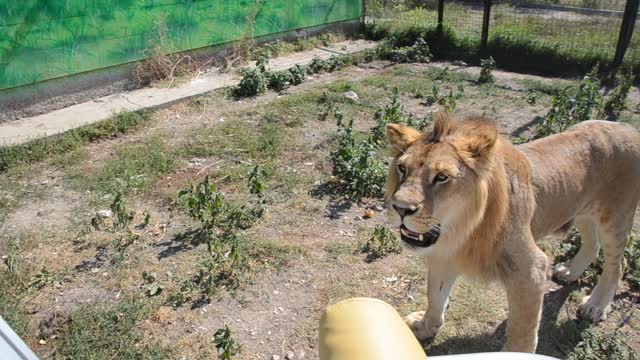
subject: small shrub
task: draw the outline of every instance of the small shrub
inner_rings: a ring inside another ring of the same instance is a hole
[[[338,180],[348,195],[353,197],[372,196],[378,196],[382,194],[386,177],[386,169],[382,161],[378,159],[377,153],[379,149],[377,143],[371,134],[367,139],[358,139],[353,128],[353,120],[345,122],[341,111],[336,111],[335,116],[337,120],[338,132],[337,138],[338,142],[337,149],[331,152],[330,156],[333,167],[333,174]]]
[[[311,61],[307,68],[307,73],[311,75],[312,74],[317,74],[325,71],[327,66],[326,62],[319,57],[318,56],[314,56]]]
[[[367,261],[372,261],[386,256],[390,254],[397,254],[401,252],[401,249],[399,241],[395,235],[387,228],[381,225],[377,225],[375,228],[373,233],[367,241],[367,242],[360,247],[360,253],[367,253]]]
[[[399,124],[404,122],[404,108],[400,102],[399,92],[398,88],[394,88],[392,93],[391,102],[384,107],[377,110],[374,116],[376,125],[373,129],[373,137],[377,144],[382,144],[385,140],[385,133],[386,125],[391,124]]]
[[[269,77],[267,73],[258,67],[251,69],[243,69],[242,74],[243,76],[237,87],[232,90],[233,95],[237,97],[252,97],[266,92],[269,86]]]
[[[290,79],[291,85],[299,85],[303,83],[306,79],[306,73],[307,71],[305,67],[300,65],[296,65],[294,66],[288,70],[290,74]]]
[[[431,52],[429,47],[423,38],[420,36],[412,46],[398,47],[400,48],[393,49],[387,52],[386,58],[391,61],[399,63],[428,63],[432,56]]]
[[[561,132],[575,124],[589,119],[594,111],[598,111],[602,105],[602,96],[600,93],[600,81],[598,77],[598,66],[595,66],[591,72],[584,77],[575,96],[569,95],[566,88],[561,94],[552,98],[552,106],[541,124],[536,127],[536,138],[544,137],[553,134]]]
[[[200,183],[178,192],[178,203],[186,207],[192,219],[200,222],[199,237],[205,239],[210,257],[202,263],[201,267],[191,284],[183,284],[178,292],[170,296],[169,301],[175,306],[179,306],[185,302],[191,300],[194,288],[199,289],[203,298],[208,299],[220,289],[232,291],[239,287],[243,276],[248,267],[246,249],[243,248],[237,230],[249,228],[259,218],[263,215],[266,202],[264,195],[265,188],[264,181],[266,175],[265,171],[255,166],[248,175],[248,185],[250,193],[257,196],[258,200],[253,207],[242,206],[238,207],[228,203],[208,176]]]
[[[289,87],[292,82],[292,78],[291,73],[287,70],[283,71],[273,72],[268,75],[269,81],[268,88],[273,90],[277,92],[281,92],[289,88]]]
[[[491,72],[496,69],[496,63],[492,57],[488,59],[481,59],[481,70],[480,75],[477,81],[480,84],[492,84],[495,82],[495,78]]]
[[[609,116],[613,118],[618,118],[621,112],[627,108],[626,103],[627,98],[633,81],[634,75],[630,72],[618,79],[617,84],[615,88],[611,93],[604,103],[603,108],[603,114]]]
[[[440,94],[440,90],[437,84],[433,84],[432,91],[432,95],[423,96],[423,105],[430,106],[436,103],[444,107],[445,112],[454,112],[457,107],[457,100],[461,98],[464,94],[464,88],[461,83],[458,87],[457,93],[455,93],[450,89],[448,94],[442,95]]]
[[[225,328],[221,328],[216,331],[213,337],[213,341],[218,352],[218,359],[223,360],[227,360],[238,354],[241,350],[241,346],[237,342],[236,340],[232,338],[232,332],[226,324]]]
[[[430,113],[421,119],[416,119],[412,116],[409,116],[406,121],[406,125],[414,128],[421,131],[425,131],[430,124],[431,126],[432,120],[432,114]]]

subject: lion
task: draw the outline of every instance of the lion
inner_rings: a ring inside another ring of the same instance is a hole
[[[606,319],[623,272],[623,255],[640,197],[640,133],[630,125],[598,120],[584,121],[561,133],[516,146],[499,134],[497,124],[478,115],[455,120],[445,113],[435,113],[432,131],[425,133],[397,124],[387,124],[386,133],[393,157],[386,185],[385,198],[390,223],[399,227],[402,247],[428,263],[428,310],[411,313],[405,320],[419,340],[434,337],[442,326],[450,292],[457,277],[463,275],[486,281],[499,281],[506,289],[508,304],[507,340],[503,350],[515,352],[535,352],[548,266],[547,257],[535,243],[545,236],[575,224],[582,237],[582,247],[571,261],[556,266],[553,276],[571,282],[577,280],[602,249],[604,254],[604,270],[590,296],[585,297],[577,314],[596,322]]]

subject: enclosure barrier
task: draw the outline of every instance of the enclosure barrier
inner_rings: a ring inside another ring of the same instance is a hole
[[[177,52],[222,44],[237,40],[359,19],[362,14],[361,0],[113,0],[71,0],[61,1],[39,0],[0,0],[0,90],[127,63],[147,58],[158,48],[163,52]]]

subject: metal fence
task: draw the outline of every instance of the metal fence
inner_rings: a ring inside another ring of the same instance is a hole
[[[586,54],[591,58],[606,59],[617,66],[623,62],[636,65],[640,64],[640,35],[633,31],[637,16],[639,0],[428,0],[424,1],[398,0],[366,0],[367,17],[372,18],[392,18],[420,12],[422,18],[432,22],[441,17],[443,25],[448,25],[460,37],[477,42],[481,49],[485,48],[498,38],[514,34],[541,41],[565,53]]]
[[[247,37],[273,34],[341,22],[360,19],[362,0],[177,0],[0,0],[0,90],[135,61],[149,57],[156,47],[165,52],[177,52],[226,43]]]

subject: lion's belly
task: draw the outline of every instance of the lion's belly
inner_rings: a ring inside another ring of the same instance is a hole
[[[536,206],[532,222],[532,231],[536,239],[554,232],[577,216],[587,212],[598,211],[600,207],[607,206],[614,194],[636,202],[640,195],[640,189],[636,184],[640,184],[640,134],[630,125],[601,121],[587,121],[562,133],[519,146],[518,149],[530,160],[532,171],[531,180],[536,201]]]

